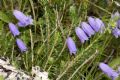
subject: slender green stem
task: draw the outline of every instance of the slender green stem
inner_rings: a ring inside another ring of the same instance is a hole
[[[34,19],[34,23],[35,29],[35,35],[36,33],[36,29],[37,31],[36,26],[36,16],[35,18],[36,15],[35,14],[33,1],[31,0],[29,0],[32,10]]]
[[[34,53],[33,48],[34,46],[33,41],[33,37],[31,29],[28,31],[30,32],[31,42],[31,50],[32,60],[31,58],[32,62],[32,66],[33,68],[34,58]]]
[[[71,61],[69,66],[65,69],[63,73],[58,76],[56,80],[60,80],[63,75],[67,72],[69,68],[73,66],[74,64],[83,54],[85,52],[96,42],[103,36],[101,35],[93,41],[87,48],[77,55],[75,59],[72,61]]]
[[[58,37],[55,32],[54,40],[55,39],[51,50],[49,55],[48,58],[47,62],[46,62],[44,70],[45,68],[46,70],[47,63],[48,65],[48,60],[49,60],[54,50],[56,44],[58,40]]]
[[[13,11],[13,0],[10,0],[11,4],[11,8]]]
[[[98,6],[92,2],[88,0],[87,0],[89,3],[98,8],[107,13],[111,15],[112,13],[103,8],[102,8],[99,6]]]
[[[87,59],[85,60],[87,61],[83,61],[85,62],[81,64],[74,72],[69,78],[68,80],[71,80],[75,74],[79,71],[79,69],[83,66],[89,61],[96,56],[97,52],[97,51],[92,55],[90,55],[92,56]]]

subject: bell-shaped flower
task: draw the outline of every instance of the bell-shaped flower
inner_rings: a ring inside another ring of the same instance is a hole
[[[119,29],[120,27],[120,19],[118,20],[117,21],[117,25],[116,25]]]
[[[17,20],[18,18],[19,23],[18,21],[18,26],[23,27],[30,25],[34,24],[33,23],[33,18],[32,20],[31,16],[27,16],[23,13],[21,11],[15,10],[14,9],[13,14],[16,18]]]
[[[103,22],[101,22],[103,21],[98,18],[96,18],[95,21],[96,24],[95,24],[98,29],[97,33],[99,30],[102,34],[105,28],[105,26]]]
[[[111,19],[116,19],[120,18],[120,14],[117,10],[115,13],[111,15]]]
[[[76,35],[77,35],[81,42],[82,43],[84,43],[86,39],[87,41],[88,39],[88,37],[82,29],[78,27],[75,28]]]
[[[27,51],[27,48],[23,41],[20,39],[16,39],[16,41],[17,45],[21,52],[23,52]]]
[[[99,67],[103,72],[104,73],[113,80],[114,80],[120,75],[118,73],[106,64],[105,63],[101,63],[100,62]]]
[[[84,32],[90,37],[92,37],[90,36],[95,34],[95,32],[91,27],[90,25],[85,22],[82,22],[81,25]]]
[[[117,39],[120,35],[120,28],[119,30],[116,26],[112,31],[113,34]]]
[[[91,17],[88,17],[88,22],[90,25],[94,30],[94,31],[98,32],[100,28],[99,26],[96,26],[96,23],[95,18]]]
[[[19,35],[20,35],[20,33],[18,29],[13,23],[9,23],[9,28],[14,37],[15,37]]]
[[[68,37],[66,41],[67,45],[71,55],[74,54],[75,55],[77,51],[76,45],[75,44],[72,38],[70,37]]]

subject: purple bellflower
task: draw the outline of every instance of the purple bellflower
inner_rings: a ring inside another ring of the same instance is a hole
[[[20,39],[16,39],[16,42],[21,52],[23,52],[27,51],[27,48],[23,41]]]
[[[119,30],[116,26],[112,31],[113,34],[117,39],[120,35],[120,28]]]
[[[105,28],[105,26],[103,22],[101,22],[103,21],[98,18],[96,18],[95,21],[96,24],[95,24],[98,29],[99,32],[100,30],[100,33],[104,33],[103,32]]]
[[[117,10],[115,13],[111,15],[111,19],[119,18],[120,16],[119,12]]]
[[[101,63],[100,62],[99,67],[103,72],[104,73],[108,76],[113,80],[114,80],[120,75],[116,72],[114,71],[116,70],[114,70],[106,64],[105,63]]]
[[[76,35],[77,35],[81,42],[82,43],[84,43],[86,39],[87,41],[88,39],[88,37],[82,29],[78,27],[75,28]]]
[[[100,26],[97,26],[96,23],[95,18],[91,17],[89,17],[88,20],[88,22],[90,25],[94,30],[94,31],[98,32],[100,30]]]
[[[20,33],[18,29],[13,23],[9,23],[9,28],[14,37],[15,37],[19,35],[20,35]]]
[[[117,39],[120,35],[120,18],[119,20],[120,16],[120,15],[118,11],[116,12],[115,13],[111,15],[111,20],[113,20],[115,24],[114,27],[113,29],[112,27],[112,33]]]
[[[88,22],[93,29],[97,32],[101,31],[100,32],[102,33],[105,28],[105,26],[103,22],[101,22],[103,21],[98,18],[89,17],[88,20]]]
[[[13,14],[16,18],[17,20],[18,18],[19,23],[18,21],[18,26],[22,27],[26,26],[34,24],[33,23],[33,18],[32,20],[31,16],[27,16],[25,15],[21,12],[17,10],[15,10],[14,9]]]
[[[90,37],[92,37],[90,36],[95,34],[95,32],[91,27],[90,25],[85,22],[82,22],[81,25],[84,32]]]
[[[75,44],[72,38],[70,37],[68,37],[66,41],[68,48],[70,52],[70,55],[74,54],[75,55],[77,51],[76,45]]]
[[[120,19],[118,20],[117,21],[117,27],[120,28]]]

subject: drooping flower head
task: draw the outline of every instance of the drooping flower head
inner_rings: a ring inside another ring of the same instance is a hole
[[[88,17],[88,22],[93,29],[97,32],[100,30],[100,26],[96,26],[96,23],[95,18],[91,17]]]
[[[23,52],[27,51],[27,48],[23,41],[20,39],[16,39],[16,42],[21,52]]]
[[[67,45],[71,55],[74,54],[75,55],[77,51],[76,45],[75,44],[72,38],[70,37],[68,37],[66,41]]]
[[[18,18],[19,23],[18,21],[18,26],[22,27],[30,25],[34,24],[33,23],[33,18],[32,20],[31,16],[27,16],[21,12],[17,10],[15,10],[14,9],[13,14],[16,18],[17,20]]]
[[[118,11],[116,12],[115,13],[111,15],[111,21],[110,24],[112,33],[117,39],[120,35],[120,15]]]
[[[120,19],[118,20],[117,21],[117,25],[116,25],[119,29],[120,27]]]
[[[99,32],[102,33],[103,33],[103,32],[105,28],[105,26],[103,22],[101,22],[103,21],[98,18],[95,18],[95,23],[97,24],[95,24],[98,29]]]
[[[120,15],[118,11],[117,11],[111,15],[111,18],[109,22],[110,27],[115,28],[115,27],[119,27],[120,29]]]
[[[90,36],[95,34],[95,32],[91,27],[90,25],[85,22],[82,22],[81,25],[84,32],[90,37],[92,37]]]
[[[9,28],[14,37],[15,37],[19,35],[20,35],[20,33],[18,29],[13,23],[9,23]]]
[[[97,32],[101,32],[102,33],[104,31],[105,27],[104,23],[102,22],[103,21],[98,18],[88,17],[88,22],[93,29]]]
[[[116,26],[112,31],[113,34],[117,39],[120,35],[120,28],[119,30]]]
[[[120,15],[118,11],[115,12],[115,13],[111,15],[111,19],[113,19],[118,20],[116,19],[120,18]]]
[[[82,43],[86,42],[84,41],[89,39],[88,38],[88,37],[85,33],[80,27],[76,27],[75,30],[76,34],[81,42]]]
[[[120,75],[116,72],[110,67],[106,64],[105,63],[101,63],[100,62],[99,67],[103,72],[104,73],[108,76],[113,80],[114,80]]]

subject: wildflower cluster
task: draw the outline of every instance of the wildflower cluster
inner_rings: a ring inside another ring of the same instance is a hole
[[[88,18],[88,23],[86,22],[81,22],[80,26],[75,28],[75,32],[77,36],[81,42],[82,44],[86,42],[85,41],[89,40],[89,38],[97,32],[103,33],[103,32],[105,28],[105,26],[103,22],[99,18],[89,17]],[[110,25],[110,29],[113,35],[117,38],[120,36],[120,14],[117,12],[111,16],[111,21],[115,22],[112,24],[114,25]],[[120,73],[120,67],[118,70],[118,72],[117,72],[110,67],[106,64],[104,63],[100,63],[99,66],[102,71],[113,80],[117,79],[119,77]],[[68,37],[66,41],[67,43],[67,45],[71,55],[73,54],[75,55],[77,51],[77,49],[75,43],[71,37]]]
[[[17,10],[15,10],[14,9],[13,14],[18,21],[17,25],[20,27],[24,27],[30,25],[34,24],[33,23],[33,18],[32,20],[31,16],[27,16],[25,15],[21,12]],[[23,52],[27,51],[27,48],[23,41],[17,37],[18,35],[19,37],[20,33],[16,25],[11,22],[9,24],[9,28],[11,32],[16,39],[16,41],[17,45],[21,52]]]
[[[115,12],[114,14],[113,13],[111,17],[112,24],[110,25],[112,27],[112,32],[115,37],[118,38],[120,36],[120,15],[119,12]],[[113,25],[112,24],[113,24]]]
[[[100,63],[99,66],[100,69],[108,76],[113,80],[115,80],[119,77],[120,73],[120,69],[119,67],[117,72],[110,67],[106,64],[104,63]]]
[[[81,42],[82,44],[86,42],[85,41],[89,40],[89,38],[97,32],[103,33],[103,32],[105,28],[105,26],[103,22],[99,18],[89,17],[88,18],[88,22],[81,22],[80,26],[75,28],[75,32],[77,36]],[[112,14],[111,19],[110,26],[109,28],[113,35],[117,38],[120,36],[120,16],[119,12],[115,12],[117,13]],[[120,67],[117,72],[110,67],[106,64],[104,63],[100,63],[99,66],[101,70],[113,80],[117,79],[119,77],[120,73]],[[71,55],[73,54],[75,55],[77,51],[77,49],[75,43],[71,37],[68,37],[66,41],[67,45]]]
[[[90,17],[88,17],[88,23],[86,22],[81,22],[80,26],[75,28],[75,32],[77,36],[81,42],[82,44],[86,41],[90,39],[89,38],[97,32],[98,32],[102,33],[104,30],[105,26],[103,22],[101,22],[103,21],[98,18]],[[71,55],[74,54],[76,54],[77,51],[76,46],[74,42],[71,37],[68,37],[66,41],[67,43],[67,45],[69,49]]]

